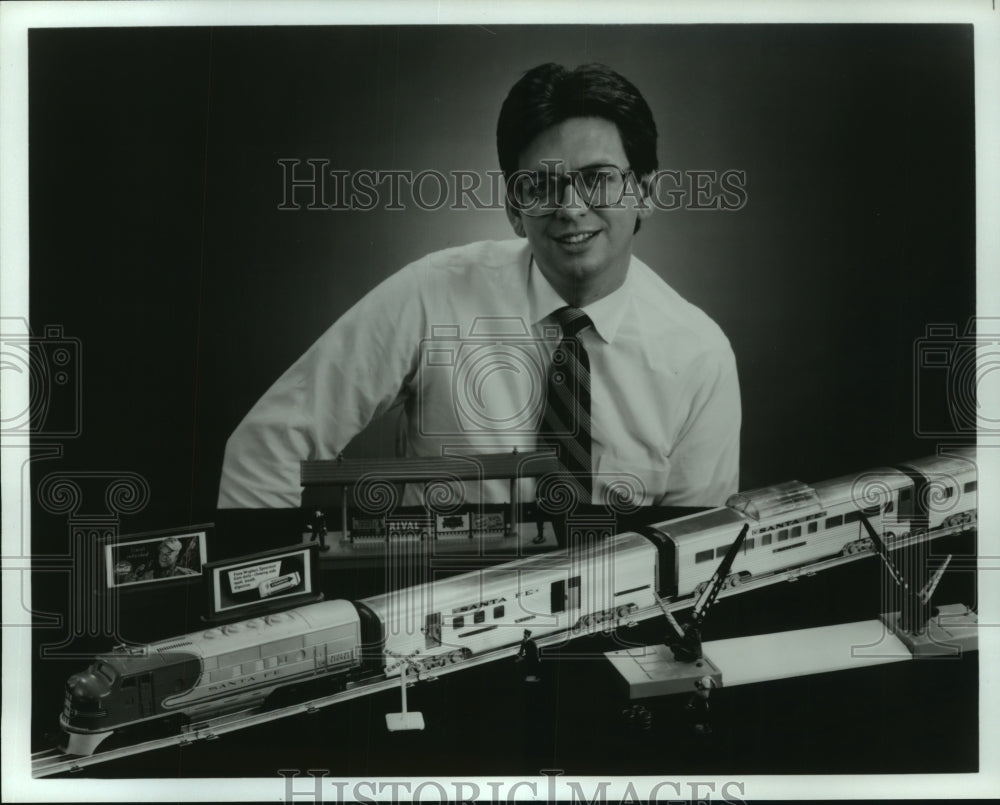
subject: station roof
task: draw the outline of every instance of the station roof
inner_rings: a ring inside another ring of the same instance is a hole
[[[535,451],[531,452],[513,452],[437,457],[408,457],[384,459],[342,459],[303,461],[300,466],[302,486],[327,486],[352,485],[362,481],[387,481],[391,483],[416,483],[434,480],[473,480],[539,477],[559,470],[560,466],[553,451]]]

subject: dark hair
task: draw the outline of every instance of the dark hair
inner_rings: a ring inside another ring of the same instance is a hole
[[[517,171],[520,155],[541,132],[570,118],[589,117],[603,118],[615,124],[631,167],[638,177],[656,171],[658,164],[656,150],[657,131],[650,108],[638,89],[620,74],[603,64],[586,64],[571,70],[554,63],[546,63],[529,70],[514,84],[503,103],[497,125],[497,150],[501,169],[507,177]]]

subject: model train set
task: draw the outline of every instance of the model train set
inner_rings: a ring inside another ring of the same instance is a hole
[[[137,647],[118,647],[67,680],[60,724],[68,739],[67,753],[90,756],[111,734],[168,723],[187,722],[267,704],[275,694],[317,679],[337,690],[375,679],[457,665],[490,651],[516,645],[527,627],[537,637],[565,634],[566,639],[599,628],[610,631],[661,600],[680,600],[700,592],[743,529],[747,530],[724,580],[729,587],[837,555],[859,555],[871,549],[868,527],[874,527],[889,548],[914,534],[930,538],[946,529],[973,529],[977,515],[977,477],[973,449],[961,449],[950,455],[925,458],[809,485],[794,481],[732,495],[725,506],[594,541],[354,601],[328,600]]]

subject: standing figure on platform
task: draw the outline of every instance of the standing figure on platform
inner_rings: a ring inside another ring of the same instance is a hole
[[[320,548],[324,551],[329,550],[326,540],[327,530],[325,512],[317,508],[314,512],[312,522],[310,528],[314,540],[318,541]]]
[[[524,663],[525,682],[536,682],[540,681],[539,670],[540,672],[540,663],[539,652],[537,644],[531,637],[532,631],[525,629],[516,660]]]
[[[685,707],[686,711],[691,714],[694,733],[701,735],[707,735],[713,732],[709,717],[710,711],[709,697],[715,682],[709,676],[705,676],[695,682],[695,690]]]

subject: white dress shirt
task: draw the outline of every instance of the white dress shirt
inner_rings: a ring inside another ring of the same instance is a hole
[[[476,243],[433,253],[407,266],[381,283],[334,323],[253,407],[227,442],[219,496],[219,508],[273,508],[299,506],[301,495],[299,461],[335,458],[372,419],[400,403],[403,407],[399,455],[432,456],[533,450],[544,404],[546,368],[561,335],[549,314],[566,304],[532,262],[527,240]],[[590,357],[594,502],[600,503],[609,487],[626,483],[641,505],[720,505],[737,489],[741,404],[734,354],[724,334],[706,314],[686,301],[634,256],[622,287],[583,309],[594,323],[579,335]],[[507,502],[510,488],[505,481],[487,481],[467,488],[466,501]],[[408,489],[404,503],[419,502],[419,490]],[[529,500],[534,483],[526,481],[521,490]]]

